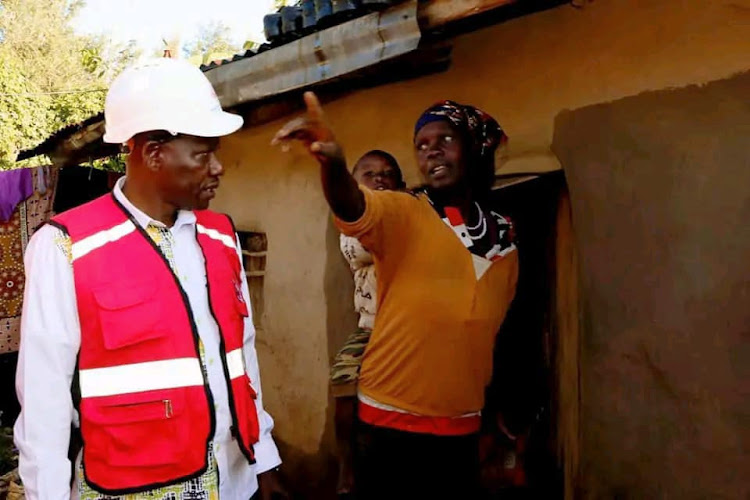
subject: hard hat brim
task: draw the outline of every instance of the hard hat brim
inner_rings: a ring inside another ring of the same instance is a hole
[[[186,120],[185,117],[181,117],[179,126],[168,126],[165,122],[163,127],[154,128],[150,130],[138,130],[128,131],[128,136],[113,134],[106,130],[106,122],[105,125],[105,133],[102,140],[107,143],[119,144],[123,144],[139,133],[148,132],[155,130],[166,130],[172,133],[177,134],[190,135],[200,137],[220,137],[232,134],[241,128],[244,122],[241,116],[223,111],[197,114]]]

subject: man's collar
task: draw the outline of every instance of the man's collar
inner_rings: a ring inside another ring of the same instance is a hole
[[[125,195],[123,191],[123,187],[126,181],[126,177],[124,176],[117,181],[113,190],[113,195],[125,208],[133,217],[141,227],[146,228],[150,224],[157,226],[164,226],[163,223],[153,218],[135,206]],[[196,220],[196,216],[192,211],[184,210],[179,211],[173,228],[177,228],[183,225],[195,224]]]

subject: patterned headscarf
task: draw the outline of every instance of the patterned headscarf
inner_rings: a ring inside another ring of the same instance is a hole
[[[478,159],[486,160],[493,157],[495,151],[499,146],[507,141],[507,137],[498,122],[488,114],[473,106],[460,104],[454,101],[446,100],[434,105],[425,111],[416,122],[414,133],[415,135],[427,124],[438,121],[447,121],[467,137],[471,142],[471,146]]]

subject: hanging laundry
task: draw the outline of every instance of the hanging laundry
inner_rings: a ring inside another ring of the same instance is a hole
[[[33,189],[32,173],[30,169],[23,168],[5,171],[0,171],[0,222],[6,222],[10,219],[19,203],[28,198],[33,193]]]
[[[47,186],[47,177],[48,167],[44,166],[36,167],[36,175],[35,188],[36,192],[42,196],[46,194]]]
[[[32,234],[48,221],[52,214],[52,203],[55,193],[58,169],[53,167],[45,167],[41,169],[29,169],[32,173],[33,185],[38,187],[43,180],[45,187],[43,195],[38,190],[25,200],[18,204],[9,221],[0,223],[0,396],[0,426],[7,426],[13,423],[21,410],[14,391],[16,369],[20,339],[20,325],[25,278],[23,264],[23,253]]]
[[[45,195],[36,192],[26,199],[17,204],[8,221],[0,222],[0,355],[18,350],[19,340],[20,320],[25,280],[23,262],[23,254],[32,234],[52,216],[52,202],[55,192],[58,169],[51,168],[47,177]],[[25,169],[32,175],[32,185],[35,185],[41,172],[35,169]]]

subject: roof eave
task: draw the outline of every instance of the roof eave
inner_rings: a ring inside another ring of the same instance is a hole
[[[457,2],[450,0],[409,0],[382,11],[366,15],[315,33],[247,59],[241,59],[206,70],[206,75],[214,86],[223,106],[229,108],[272,101],[286,94],[355,75],[358,71],[395,60],[417,50],[425,34],[432,40],[439,39],[442,32],[451,26],[477,18],[481,15],[519,2],[519,0],[464,0]],[[84,130],[70,130],[70,135],[64,138],[66,129],[61,130],[33,149],[21,152],[16,159],[20,160],[43,154],[50,155],[56,164],[65,165],[81,159],[80,152],[93,142],[100,141],[103,134],[103,114],[85,120]],[[88,160],[110,155],[115,150],[111,147],[104,147],[89,152]]]

